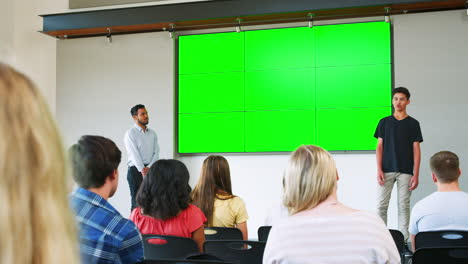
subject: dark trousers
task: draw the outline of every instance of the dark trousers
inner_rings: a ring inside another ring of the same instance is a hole
[[[131,210],[132,212],[135,207],[137,207],[136,202],[136,196],[138,192],[140,186],[142,182],[142,175],[135,166],[131,166],[133,167],[128,167],[127,176],[127,180],[129,185],[131,197]]]

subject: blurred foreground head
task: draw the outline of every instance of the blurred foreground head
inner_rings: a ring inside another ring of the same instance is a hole
[[[64,156],[64,151],[56,125],[44,100],[35,86],[28,78],[7,65],[0,63],[0,214],[0,233],[3,241],[0,245],[0,263],[78,263],[77,252],[78,247],[74,219],[69,208],[67,196],[68,189],[66,164]]]

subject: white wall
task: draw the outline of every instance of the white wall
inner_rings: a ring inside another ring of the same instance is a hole
[[[5,62],[12,65],[29,76],[37,85],[42,91],[53,111],[55,108],[55,60],[56,40],[37,32],[42,29],[42,20],[38,15],[46,11],[57,12],[66,9],[66,0],[45,0],[41,1],[23,0],[3,0],[0,12],[0,61]]]
[[[112,138],[123,152],[122,162],[119,169],[120,175],[119,188],[111,202],[123,215],[128,216],[130,212],[130,196],[126,176],[126,162],[127,158],[123,142],[123,136],[125,132],[133,123],[130,113],[130,108],[139,103],[145,104],[149,113],[149,126],[157,130],[161,150],[160,158],[169,158],[173,157],[173,114],[173,79],[172,75],[173,63],[173,41],[165,34],[148,34],[113,36],[113,44],[108,44],[105,37],[85,39],[65,40],[59,43],[57,51],[57,87],[57,111],[56,115],[67,147],[74,143],[84,134],[100,135]]]
[[[0,62],[2,61],[8,63],[12,63],[14,59],[13,58],[13,43],[14,23],[13,19],[14,5],[13,1],[8,0],[3,4],[2,2],[2,7],[0,10]]]
[[[37,85],[44,95],[50,107],[52,112],[55,112],[56,92],[56,40],[38,32],[42,30],[42,18],[38,15],[57,13],[107,9],[111,7],[106,7],[79,9],[68,9],[68,0],[2,0],[0,11],[0,62],[8,63],[29,76]],[[150,5],[172,4],[184,2],[188,2],[205,1],[206,0],[164,0],[152,2],[112,6],[112,8],[119,8]]]
[[[174,63],[173,59],[174,45],[167,33],[148,33],[131,35],[115,36],[112,44],[107,44],[104,37],[58,41],[57,54],[57,117],[68,145],[74,142],[83,134],[99,134],[112,138],[125,153],[122,139],[124,132],[132,123],[128,110],[136,103],[146,103],[150,116],[150,127],[155,128],[159,136],[163,158],[173,158],[174,126]],[[468,128],[462,115],[467,112],[467,105],[464,101],[468,94],[463,84],[468,67],[466,51],[468,20],[463,10],[432,13],[414,14],[394,17],[394,32],[395,84],[409,87],[413,95],[409,113],[420,121],[425,141],[422,145],[422,163],[420,180],[421,184],[412,197],[412,204],[434,190],[428,166],[428,159],[434,152],[444,149],[449,149],[459,153],[463,164],[468,148],[462,134]],[[234,193],[245,199],[250,216],[249,225],[251,237],[255,237],[257,227],[263,224],[267,208],[279,202],[281,195],[281,178],[288,159],[288,155],[226,155],[231,167]],[[375,211],[376,189],[376,170],[374,154],[334,154],[340,174],[339,197],[345,203],[356,208]],[[111,201],[125,216],[129,214],[130,200],[126,177],[126,167],[123,163],[120,168],[120,189]],[[185,156],[180,158],[189,167],[192,185],[196,182],[204,156]],[[396,228],[396,201],[392,198],[389,219],[390,227]],[[464,181],[461,185],[467,187]]]

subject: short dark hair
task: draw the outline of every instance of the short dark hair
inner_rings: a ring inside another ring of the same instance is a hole
[[[436,176],[439,181],[443,183],[449,183],[453,182],[457,180],[459,176],[459,160],[458,156],[454,153],[449,151],[441,151],[436,153],[431,157],[430,161],[430,165],[431,169]]]
[[[408,89],[404,87],[397,87],[392,90],[392,99],[393,97],[396,93],[400,93],[405,94],[406,97],[409,101],[410,97],[410,93]]]
[[[139,104],[135,105],[135,106],[131,108],[130,112],[132,116],[134,116],[138,114],[138,110],[144,108],[145,108],[145,106],[141,104]]]
[[[171,159],[166,160],[162,159],[154,163],[150,168],[146,176],[144,177],[143,182],[137,194],[136,199],[137,204],[142,208],[144,214],[155,218],[164,220],[176,216],[182,210],[186,209],[189,205],[191,201],[190,196],[191,188],[189,185],[189,173],[187,167],[181,162],[177,160]]]
[[[113,171],[117,169],[121,159],[121,152],[113,141],[107,138],[100,136],[85,135],[80,138],[78,142],[69,149],[73,172],[73,177],[76,183],[81,187],[86,189],[93,188],[98,188],[103,186],[107,178]]]

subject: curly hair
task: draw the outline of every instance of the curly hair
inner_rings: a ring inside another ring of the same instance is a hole
[[[191,189],[189,185],[189,173],[187,167],[181,162],[177,160],[171,159],[166,160],[162,159],[154,163],[150,168],[148,173],[144,178],[141,186],[137,194],[136,199],[137,204],[142,208],[144,214],[155,218],[165,220],[178,215],[180,211],[186,209],[191,201],[190,197]]]

